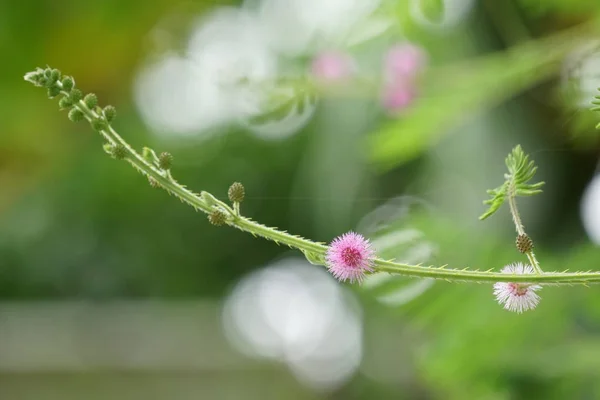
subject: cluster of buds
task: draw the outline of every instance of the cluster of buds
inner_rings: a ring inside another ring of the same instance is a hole
[[[231,214],[231,210],[234,214],[230,216],[240,216],[240,203],[244,201],[245,195],[245,189],[243,185],[239,182],[235,182],[228,188],[228,199],[232,202],[233,206],[233,210],[227,208]],[[221,226],[226,224],[229,217],[226,211],[222,207],[217,204],[213,204],[213,210],[209,213],[208,218],[209,222],[213,225],[217,226]]]
[[[113,106],[109,105],[103,108],[98,107],[98,101],[97,97],[93,92],[85,95],[76,87],[74,79],[70,76],[62,76],[61,72],[57,69],[45,68],[47,69],[37,68],[36,70],[25,75],[25,79],[37,86],[46,87],[49,99],[62,95],[59,101],[59,107],[64,110],[68,110],[68,116],[71,121],[78,122],[87,119],[94,130],[99,131],[106,129],[116,116],[116,110]]]

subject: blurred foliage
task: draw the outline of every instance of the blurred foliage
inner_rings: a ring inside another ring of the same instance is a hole
[[[423,78],[422,96],[412,109],[395,119],[372,119],[373,109],[362,100],[329,100],[320,102],[314,120],[303,132],[283,141],[264,142],[239,129],[206,140],[160,141],[139,119],[130,93],[135,74],[157,48],[149,33],[158,24],[167,24],[177,39],[187,27],[177,18],[210,9],[216,2],[128,1],[50,2],[0,2],[0,46],[5,56],[1,69],[0,202],[0,297],[5,300],[84,298],[103,299],[142,297],[181,298],[196,296],[221,299],[245,272],[264,266],[287,250],[237,231],[210,226],[203,216],[148,185],[137,173],[103,154],[100,141],[84,124],[76,125],[21,78],[25,71],[50,63],[75,76],[80,87],[96,92],[103,103],[115,105],[120,113],[114,126],[135,146],[149,145],[175,155],[173,171],[189,188],[208,190],[224,199],[230,182],[243,181],[247,194],[242,211],[258,221],[325,242],[341,232],[355,227],[364,215],[397,195],[410,194],[426,199],[436,211],[419,214],[410,222],[390,223],[387,230],[417,228],[437,250],[428,263],[486,269],[519,260],[507,210],[503,221],[477,222],[486,188],[494,186],[506,152],[519,142],[532,152],[549,187],[542,196],[524,200],[523,218],[535,240],[541,265],[545,270],[596,269],[600,250],[589,243],[579,221],[578,205],[582,191],[595,169],[599,151],[594,116],[582,109],[573,110],[560,93],[557,75],[564,57],[579,44],[600,34],[595,24],[564,30],[576,21],[592,21],[599,9],[598,1],[503,1],[524,17],[516,22],[510,12],[495,20],[480,1],[466,24],[441,34],[428,32],[411,21],[406,2],[391,2],[405,35],[427,47],[432,55],[432,68]],[[373,362],[405,360],[393,371],[391,381],[379,381],[364,371],[339,393],[339,398],[508,399],[591,399],[600,397],[598,380],[600,343],[598,288],[545,288],[539,309],[524,315],[508,314],[493,301],[490,287],[437,282],[419,297],[401,307],[387,307],[376,301],[377,295],[402,289],[407,284],[401,279],[374,290],[359,291],[365,308],[366,360],[370,341],[386,343],[386,352]],[[505,32],[515,32],[515,23],[540,33],[506,50]],[[435,19],[437,1],[421,1]]]

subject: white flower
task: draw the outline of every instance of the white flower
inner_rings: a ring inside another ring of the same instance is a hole
[[[167,136],[175,134],[179,136],[188,136],[195,135],[199,132],[220,125],[229,118],[218,100],[219,93],[216,87],[208,82],[195,70],[187,59],[174,55],[166,55],[164,58],[146,67],[139,73],[134,86],[134,92],[136,103],[143,118],[155,133]]]
[[[498,282],[494,284],[494,294],[498,302],[507,310],[519,313],[535,308],[539,302],[540,298],[536,291],[541,289],[541,285],[523,283],[503,282]],[[525,265],[521,263],[510,264],[504,267],[501,272],[505,274],[533,274],[535,270],[529,265]]]
[[[135,90],[137,103],[144,118],[155,130],[183,135],[196,134],[200,131],[206,131],[261,113],[265,100],[265,93],[246,82],[257,82],[261,84],[277,77],[277,57],[268,47],[260,23],[253,14],[234,8],[221,8],[201,21],[198,27],[189,39],[186,57],[171,55],[148,67],[139,75]]]

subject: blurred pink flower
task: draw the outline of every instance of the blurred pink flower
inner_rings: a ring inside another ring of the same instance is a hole
[[[540,298],[536,291],[541,289],[541,285],[523,283],[503,282],[498,282],[494,284],[494,294],[498,302],[507,310],[519,313],[535,308],[539,302]],[[535,270],[529,265],[525,265],[521,263],[510,264],[504,267],[501,272],[507,274],[533,274]]]
[[[320,80],[332,82],[346,79],[352,76],[356,70],[355,60],[348,54],[338,51],[327,51],[319,54],[313,59],[311,66],[311,72],[313,76]]]
[[[406,80],[396,80],[398,81],[388,83],[384,86],[382,96],[382,105],[390,114],[397,114],[411,105],[417,96],[417,91],[413,82]]]
[[[327,267],[334,277],[342,282],[348,280],[352,283],[356,281],[360,283],[364,278],[366,272],[372,272],[374,252],[371,247],[370,242],[361,235],[353,232],[349,232],[334,239],[330,245],[326,257],[327,263]]]
[[[424,50],[418,46],[410,43],[401,43],[393,46],[388,50],[384,56],[383,65],[383,85],[381,97],[382,105],[389,113],[396,114],[410,106],[414,101],[417,96],[416,83],[417,75],[427,66],[427,56]]]
[[[403,43],[392,46],[387,52],[384,57],[384,77],[388,80],[394,81],[398,79],[402,79],[413,78],[425,68],[427,64],[427,54],[421,47],[408,43]]]

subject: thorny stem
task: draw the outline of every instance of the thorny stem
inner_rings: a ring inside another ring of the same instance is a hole
[[[145,176],[154,180],[157,185],[195,209],[208,214],[218,208],[227,214],[226,224],[238,229],[301,251],[312,261],[316,261],[323,265],[328,247],[323,243],[316,242],[273,228],[265,226],[239,214],[239,207],[233,209],[227,204],[206,192],[194,193],[176,181],[168,171],[163,170],[134,150],[107,122],[105,127],[98,131],[110,145],[121,145],[125,151],[124,159]],[[437,267],[405,264],[377,258],[373,260],[376,272],[387,272],[412,277],[439,279],[448,281],[485,283],[490,282],[516,282],[528,284],[565,285],[600,283],[600,272],[548,273],[510,275],[498,272],[463,269],[446,269],[445,266]],[[100,114],[86,105],[84,101],[79,101],[74,106],[82,112],[87,120],[91,122],[101,118]],[[509,198],[518,232],[522,228],[514,199]],[[532,252],[529,256],[534,266],[538,265]],[[67,91],[62,91],[63,95],[68,95]]]
[[[514,186],[514,182],[512,182],[510,187],[508,191],[508,201],[511,213],[516,230],[518,235],[526,235],[525,231],[524,226],[520,217],[516,202],[516,192]],[[543,272],[534,254],[533,250],[528,250],[525,254],[537,274],[542,274]]]

